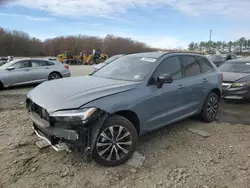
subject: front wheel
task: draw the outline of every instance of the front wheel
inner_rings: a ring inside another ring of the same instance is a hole
[[[202,109],[201,114],[200,112],[201,119],[205,122],[209,123],[215,121],[219,110],[219,101],[220,103],[219,97],[216,93],[212,92],[207,96],[207,97]]]
[[[137,131],[132,123],[127,119],[121,116],[115,115],[110,117],[106,120],[101,128],[97,137],[93,152],[93,159],[99,164],[105,166],[116,166],[124,163],[132,156],[136,149],[138,137]]]

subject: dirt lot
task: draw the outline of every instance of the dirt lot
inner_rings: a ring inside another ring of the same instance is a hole
[[[75,154],[63,152],[57,153],[49,148],[40,151],[35,144],[37,138],[32,132],[31,127],[31,123],[26,114],[24,100],[26,94],[32,87],[23,87],[0,91],[0,187],[15,187],[22,188],[35,187],[42,188],[46,187],[93,188],[110,187],[114,188],[127,187],[140,187],[147,188],[162,187],[217,188],[245,188],[250,187],[250,148],[249,144],[250,140],[250,116],[250,104],[245,103],[225,102],[221,102],[221,108],[218,118],[218,122],[205,124],[196,119],[190,119],[171,125],[164,129],[155,132],[141,138],[138,147],[138,152],[146,157],[146,159],[141,167],[135,168],[128,165],[124,165],[112,168],[106,168],[98,165],[94,162],[88,163],[83,162],[82,157]],[[190,128],[201,130],[209,134],[207,138],[190,132]]]

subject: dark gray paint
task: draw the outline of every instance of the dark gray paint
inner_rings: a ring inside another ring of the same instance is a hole
[[[140,134],[156,129],[168,124],[195,114],[199,113],[209,92],[213,89],[219,89],[221,92],[222,82],[221,74],[213,63],[210,61],[213,67],[213,69],[205,73],[190,77],[174,80],[173,83],[164,84],[162,88],[159,88],[155,85],[149,85],[148,82],[151,76],[160,63],[165,59],[172,56],[181,55],[195,55],[190,53],[172,53],[154,52],[152,53],[145,53],[133,54],[131,55],[142,57],[148,57],[157,58],[157,62],[154,62],[155,66],[144,81],[138,82],[132,82],[108,79],[89,76],[70,78],[43,83],[31,91],[28,96],[31,100],[46,109],[51,113],[58,110],[77,108],[97,107],[111,114],[115,113],[119,111],[128,110],[133,112],[138,116],[140,123]]]

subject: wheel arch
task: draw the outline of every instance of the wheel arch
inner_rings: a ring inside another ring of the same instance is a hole
[[[209,93],[213,92],[217,94],[219,97],[219,101],[221,98],[222,94],[220,89],[218,88],[215,88],[211,89],[211,91]]]
[[[213,88],[208,92],[204,98],[203,102],[201,103],[199,113],[201,112],[204,105],[206,101],[206,100],[210,93],[212,93],[212,92],[217,94],[219,96],[219,100],[221,100],[221,96],[222,94],[220,89],[215,87],[216,88]]]
[[[119,115],[124,117],[130,121],[135,127],[137,131],[138,137],[140,134],[140,121],[138,116],[134,111],[128,110],[122,110],[118,111],[110,115]]]
[[[49,75],[48,78],[48,80],[51,74],[55,73],[59,74],[62,79],[62,74],[60,72],[56,71],[52,71]]]

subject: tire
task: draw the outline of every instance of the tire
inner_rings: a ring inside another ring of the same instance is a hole
[[[53,80],[62,78],[61,74],[57,72],[53,72],[49,75],[48,80]]]
[[[220,99],[218,95],[216,93],[212,92],[207,96],[207,97],[203,106],[202,110],[200,114],[201,119],[205,122],[208,123],[215,121],[219,110],[219,105]]]
[[[2,82],[0,80],[0,90],[4,89],[4,86]]]
[[[138,138],[137,130],[133,124],[127,119],[122,116],[115,115],[110,117],[105,121],[100,130],[97,137],[96,142],[93,149],[93,153],[92,158],[99,164],[105,166],[109,166],[109,167],[118,165],[123,164],[132,156],[136,149]],[[112,137],[111,130],[113,133],[113,142]],[[105,132],[105,136],[103,136],[104,134]],[[125,143],[127,144],[120,144]]]
[[[88,65],[92,65],[96,63],[93,61],[95,60],[91,59],[88,61]]]

